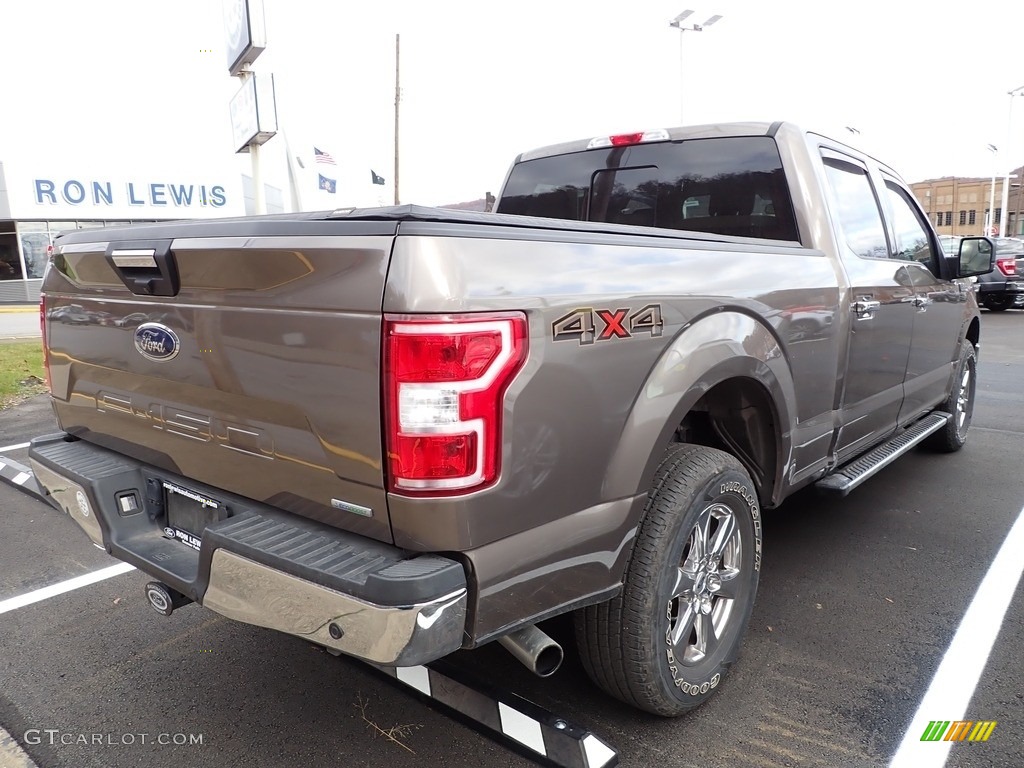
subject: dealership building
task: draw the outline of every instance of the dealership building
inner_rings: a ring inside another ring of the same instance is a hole
[[[61,231],[180,219],[199,219],[246,215],[255,213],[251,178],[239,174],[231,156],[218,163],[165,164],[131,170],[98,167],[95,163],[53,163],[38,155],[33,158],[0,159],[0,303],[36,303],[49,246]],[[267,213],[284,213],[284,201],[281,189],[265,186]]]

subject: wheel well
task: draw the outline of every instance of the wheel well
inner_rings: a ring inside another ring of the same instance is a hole
[[[966,333],[966,339],[970,341],[975,348],[978,347],[980,339],[980,320],[976,317],[972,319],[972,320]]]
[[[733,455],[744,465],[754,482],[763,505],[769,505],[772,499],[778,468],[779,427],[775,407],[767,390],[753,379],[735,378],[719,383],[703,395],[683,419],[675,431],[675,441],[706,446],[724,451]]]

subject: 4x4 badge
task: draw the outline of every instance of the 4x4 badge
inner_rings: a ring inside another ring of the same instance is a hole
[[[576,309],[552,322],[552,341],[563,341],[576,340],[581,346],[616,339],[628,339],[639,333],[647,333],[654,338],[663,335],[664,323],[660,304],[649,304],[634,312],[629,308],[606,309],[584,308]],[[598,331],[595,322],[595,317],[600,320],[603,327]]]

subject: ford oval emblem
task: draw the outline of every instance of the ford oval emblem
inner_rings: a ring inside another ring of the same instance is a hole
[[[154,361],[165,361],[173,359],[179,353],[180,345],[178,337],[170,328],[158,323],[146,323],[141,325],[135,330],[134,337],[135,348],[142,356]]]

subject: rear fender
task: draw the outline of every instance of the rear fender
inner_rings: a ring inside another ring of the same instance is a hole
[[[774,409],[773,420],[776,426],[776,458],[771,497],[762,499],[762,503],[775,504],[780,500],[791,457],[791,419],[796,410],[795,389],[787,359],[779,342],[770,329],[749,315],[734,311],[720,311],[700,318],[684,326],[660,357],[640,389],[606,473],[603,498],[619,498],[645,492],[649,489],[665,448],[685,416],[703,396],[715,386],[731,379],[750,379],[763,386]]]

